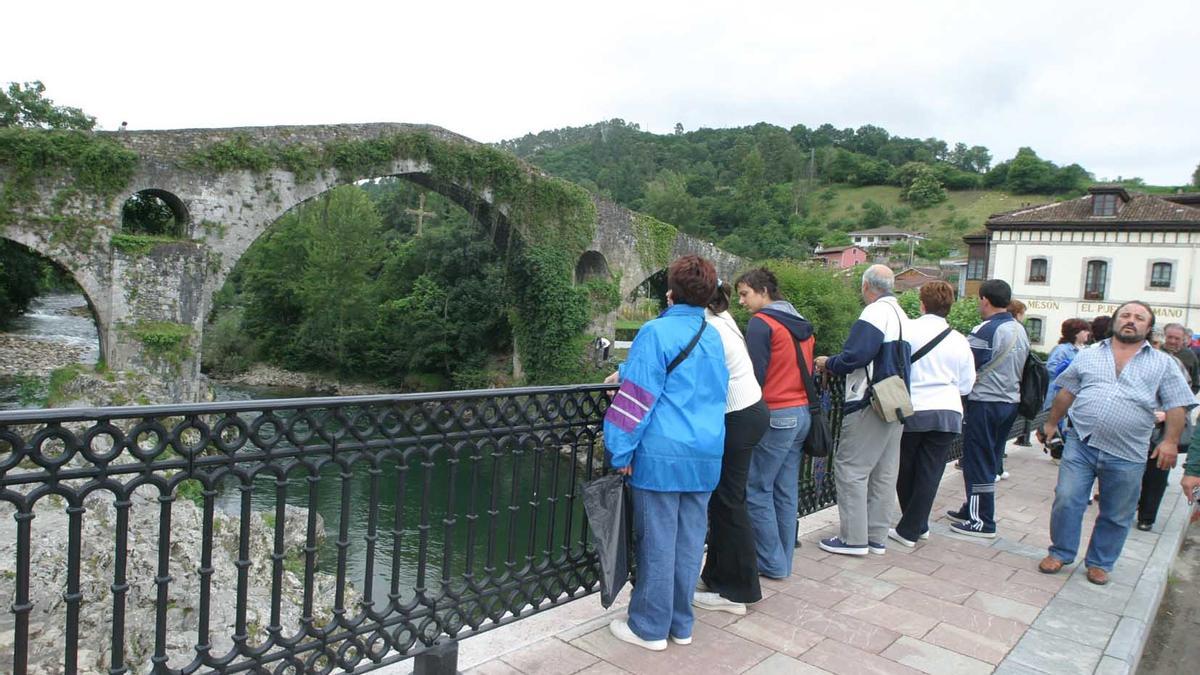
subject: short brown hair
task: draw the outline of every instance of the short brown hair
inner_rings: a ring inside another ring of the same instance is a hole
[[[1013,316],[1022,315],[1026,312],[1027,306],[1021,301],[1016,299],[1012,299],[1007,307],[1008,313]]]
[[[677,259],[668,267],[667,284],[674,302],[701,307],[705,307],[711,300],[716,287],[717,275],[713,264],[707,260],[695,255],[687,255]]]
[[[743,284],[757,293],[765,293],[772,301],[784,299],[780,293],[776,276],[766,267],[760,267],[748,271],[740,275],[735,282],[735,286]]]
[[[945,281],[938,280],[929,282],[920,287],[919,294],[920,301],[924,304],[925,312],[946,318],[955,300],[955,292],[953,286]]]
[[[1075,342],[1078,333],[1091,330],[1091,325],[1085,320],[1078,318],[1073,318],[1062,321],[1061,329],[1061,336],[1059,342],[1061,344],[1070,344]]]

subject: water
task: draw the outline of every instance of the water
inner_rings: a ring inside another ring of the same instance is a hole
[[[437,596],[447,579],[452,592],[464,592],[469,579],[476,584],[512,573],[528,565],[538,566],[574,547],[583,526],[581,509],[569,499],[577,482],[586,479],[574,459],[547,448],[495,455],[489,447],[475,452],[459,447],[461,461],[449,463],[445,447],[409,455],[405,466],[395,457],[379,460],[365,455],[348,467],[326,462],[316,473],[321,478],[310,495],[307,466],[299,465],[287,475],[286,504],[315,508],[324,520],[326,536],[318,552],[316,570],[336,575],[340,566],[359,591],[368,590],[377,608],[386,604],[393,587],[407,602],[421,586]],[[14,321],[9,333],[85,349],[82,361],[93,365],[99,358],[98,334],[85,298],[79,294],[54,294],[36,298],[27,314]],[[251,480],[251,490],[243,490],[236,479],[223,480],[218,489],[216,508],[236,516],[247,498],[253,511],[274,514],[277,499],[275,477],[262,473]],[[309,397],[319,393],[297,388],[252,386],[213,382],[215,400],[232,401]],[[0,380],[0,408],[19,408],[18,382]],[[418,567],[424,548],[427,568]],[[371,493],[378,495],[376,508],[371,508]],[[337,547],[337,540],[343,536],[347,546]]]
[[[34,298],[28,311],[15,319],[7,328],[6,333],[46,343],[84,350],[78,361],[91,365],[97,363],[100,357],[98,333],[91,310],[84,296],[79,293],[54,293]],[[0,375],[0,409],[14,409],[28,406],[21,403],[20,382],[14,378]],[[11,358],[0,352],[0,359]]]
[[[96,364],[99,358],[99,339],[94,318],[84,296],[77,293],[55,293],[41,296],[33,300],[28,311],[13,321],[7,332],[53,343],[86,349],[80,361],[86,364]]]

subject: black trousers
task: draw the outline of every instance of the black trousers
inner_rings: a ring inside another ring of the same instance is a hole
[[[769,410],[762,400],[754,405],[725,415],[726,432],[720,480],[708,503],[709,530],[707,555],[701,578],[707,587],[728,600],[745,603],[756,602],[762,598],[758,574],[755,541],[746,506],[746,489],[749,467],[754,447],[765,433],[769,423]]]
[[[1148,459],[1142,481],[1142,487],[1138,505],[1137,517],[1138,523],[1155,523],[1157,513],[1168,484],[1169,471],[1157,468],[1157,459]],[[1180,454],[1187,453],[1189,446],[1179,446]],[[1149,452],[1153,452],[1154,446],[1151,447]]]
[[[915,543],[921,534],[928,530],[928,520],[944,470],[950,448],[958,436],[957,433],[940,431],[912,432],[906,431],[901,436],[900,460],[896,488],[902,512],[902,516],[895,529],[900,536]]]

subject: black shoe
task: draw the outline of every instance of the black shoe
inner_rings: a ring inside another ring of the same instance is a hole
[[[1136,526],[1138,530],[1143,531],[1151,531],[1154,523],[1147,522],[1143,522],[1139,521]]]
[[[956,511],[951,510],[946,512],[946,516],[952,520],[959,522],[966,522],[970,520],[969,516],[963,513]]]

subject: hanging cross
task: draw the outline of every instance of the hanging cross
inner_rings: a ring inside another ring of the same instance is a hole
[[[423,221],[426,216],[432,217],[436,217],[437,213],[429,211],[425,211],[426,198],[426,194],[422,193],[419,198],[419,205],[417,209],[405,209],[406,213],[412,214],[417,216],[417,223],[416,236],[421,237],[423,226]]]

